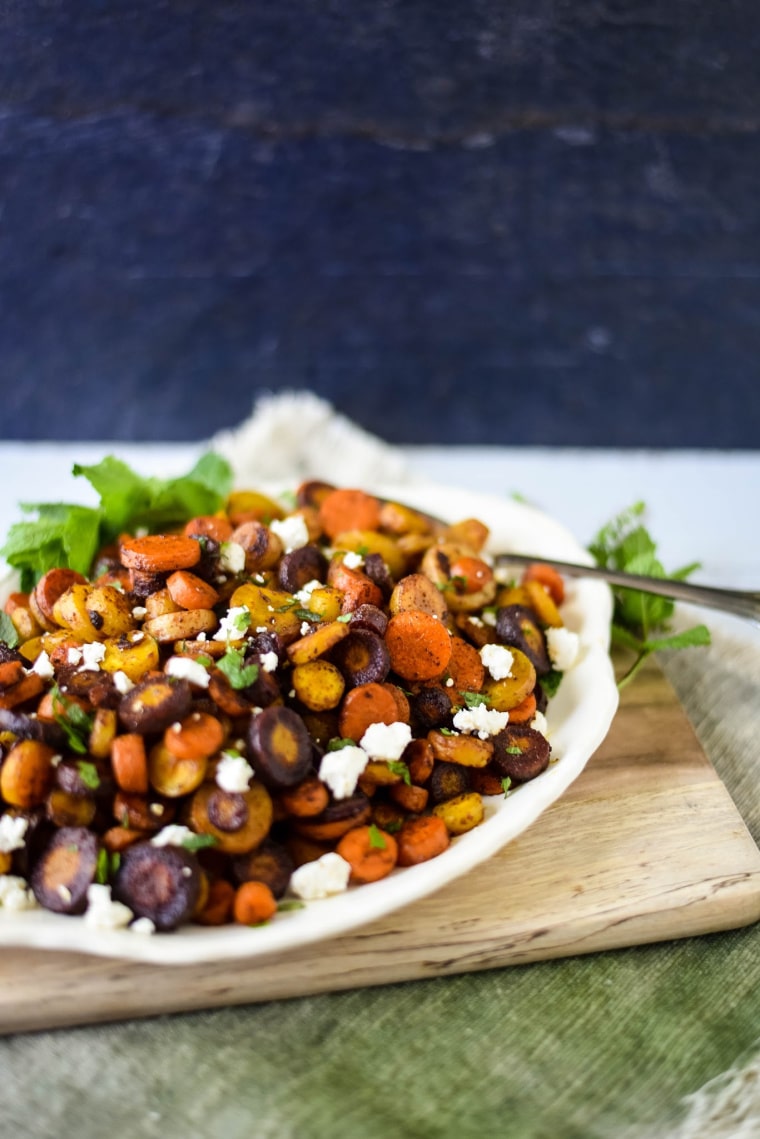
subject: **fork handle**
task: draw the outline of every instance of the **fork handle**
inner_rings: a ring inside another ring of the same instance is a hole
[[[702,585],[668,578],[656,578],[593,566],[584,566],[541,556],[503,553],[495,556],[495,563],[526,565],[537,562],[544,563],[570,576],[593,578],[603,580],[610,584],[634,589],[672,599],[722,610],[750,620],[760,624],[760,593]]]

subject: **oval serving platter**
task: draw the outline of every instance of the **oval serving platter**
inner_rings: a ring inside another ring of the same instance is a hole
[[[72,951],[170,965],[191,964],[278,954],[355,929],[434,892],[453,879],[475,868],[534,823],[577,777],[605,737],[617,709],[618,695],[608,650],[612,599],[607,585],[582,578],[567,581],[567,595],[562,611],[566,626],[580,635],[579,661],[565,675],[556,696],[548,703],[547,718],[553,761],[545,772],[506,797],[485,798],[486,820],[475,829],[454,839],[443,855],[416,866],[398,869],[385,879],[278,914],[269,924],[253,928],[231,925],[213,928],[188,925],[170,934],[145,935],[128,930],[101,930],[87,926],[82,918],[59,915],[40,909],[18,912],[0,911],[0,944]],[[566,528],[538,510],[519,502],[428,483],[415,483],[402,487],[376,487],[373,493],[390,498],[401,497],[411,505],[452,523],[473,516],[488,524],[491,532],[487,549],[491,552],[526,552],[592,564],[589,556]]]

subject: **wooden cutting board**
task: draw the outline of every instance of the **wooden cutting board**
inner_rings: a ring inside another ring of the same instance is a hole
[[[667,680],[654,665],[626,691],[610,734],[575,785],[526,833],[482,866],[428,898],[347,936],[272,958],[178,967],[153,966],[67,953],[12,948],[1,951],[0,1030],[5,1033],[252,1002],[492,968],[706,933],[745,925],[760,919],[760,853],[699,743]]]

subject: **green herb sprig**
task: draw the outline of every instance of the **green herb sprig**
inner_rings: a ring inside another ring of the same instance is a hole
[[[669,623],[674,611],[674,602],[670,599],[627,588],[615,587],[613,591],[614,603],[611,637],[613,643],[631,650],[635,655],[634,661],[617,683],[621,688],[630,682],[650,655],[656,651],[708,645],[710,641],[709,630],[702,624],[671,634]],[[642,518],[646,508],[644,503],[637,502],[614,518],[600,530],[588,548],[600,567],[657,577],[684,580],[699,567],[699,563],[692,563],[667,575],[656,554],[657,545],[643,524]]]
[[[167,479],[141,476],[116,457],[108,456],[94,466],[73,466],[73,475],[85,477],[99,495],[99,506],[93,507],[63,503],[21,503],[22,512],[37,517],[14,523],[0,552],[0,556],[21,573],[21,589],[28,592],[48,569],[66,566],[87,575],[98,550],[112,542],[124,531],[132,532],[142,527],[154,532],[177,525],[194,516],[213,513],[221,507],[232,486],[232,471],[226,460],[212,452],[205,453],[185,476]]]
[[[233,689],[240,690],[248,687],[257,680],[259,673],[259,666],[255,663],[244,665],[244,650],[229,646],[225,653],[217,662],[217,667],[226,677]]]

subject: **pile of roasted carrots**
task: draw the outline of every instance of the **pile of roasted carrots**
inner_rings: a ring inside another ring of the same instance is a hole
[[[517,581],[497,581],[484,549],[489,531],[475,519],[447,527],[419,512],[358,490],[303,483],[289,507],[257,492],[234,492],[220,513],[188,520],[183,532],[124,536],[99,554],[89,578],[68,568],[49,569],[29,593],[12,593],[5,606],[17,643],[0,643],[0,874],[22,878],[39,905],[58,913],[85,914],[95,885],[108,886],[122,913],[161,931],[189,922],[211,925],[267,922],[291,896],[311,897],[375,880],[443,853],[452,839],[484,820],[483,796],[504,795],[545,769],[551,757],[542,714],[556,677],[547,649],[546,629],[562,625],[563,580],[546,566],[534,566]],[[343,870],[330,882],[298,888],[310,863]]]

